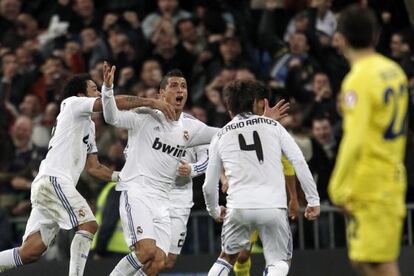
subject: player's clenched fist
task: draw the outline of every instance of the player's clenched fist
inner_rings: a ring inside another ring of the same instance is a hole
[[[178,167],[178,174],[181,176],[187,177],[190,176],[192,169],[188,162],[184,160],[180,160],[180,163]]]
[[[308,206],[306,209],[304,216],[309,220],[314,220],[318,218],[320,214],[320,206],[310,207]]]

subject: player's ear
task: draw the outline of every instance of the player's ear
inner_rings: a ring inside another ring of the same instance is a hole
[[[165,89],[161,89],[160,87],[159,91],[158,95],[159,93],[159,99],[164,100],[165,98]]]

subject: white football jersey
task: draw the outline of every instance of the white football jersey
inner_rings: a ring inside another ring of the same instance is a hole
[[[76,186],[79,178],[85,166],[87,154],[96,153],[97,149],[95,141],[95,126],[90,117],[93,111],[93,106],[97,98],[87,97],[78,97],[74,96],[66,99],[61,103],[60,112],[57,118],[56,124],[52,131],[52,137],[49,143],[49,148],[46,157],[41,163],[37,177],[38,178],[45,175],[65,178]]]
[[[319,206],[319,198],[314,181],[301,151],[287,131],[277,121],[261,116],[245,113],[236,116],[216,134],[210,145],[209,152],[209,163],[206,174],[206,180],[203,186],[208,211],[214,216],[218,213],[218,181],[223,166],[229,185],[227,193],[227,207],[252,209],[263,208],[287,208],[287,201],[285,181],[281,159],[283,152],[294,167],[307,199],[310,206]]]
[[[117,190],[122,190],[139,189],[139,193],[144,193],[147,195],[169,199],[169,193],[174,182],[177,173],[177,169],[180,159],[186,156],[187,148],[202,144],[208,144],[218,129],[209,127],[200,121],[186,116],[182,113],[178,121],[168,122],[163,113],[157,110],[142,108],[126,111],[119,111],[116,105],[113,95],[113,90],[103,86],[102,89],[104,118],[106,122],[117,127],[128,129],[128,145],[126,162],[120,173],[120,180],[117,186]]]
[[[200,146],[187,149],[186,154],[182,159],[188,162],[191,168],[191,175],[187,177],[177,175],[170,194],[170,206],[177,208],[191,208],[193,205],[193,183],[192,178],[198,176],[202,174],[206,171],[208,163],[208,145],[204,146]]]

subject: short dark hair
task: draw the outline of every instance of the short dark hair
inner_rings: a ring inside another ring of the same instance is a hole
[[[185,17],[187,18],[183,18],[179,20],[178,20],[175,26],[175,31],[177,35],[180,35],[181,34],[180,25],[183,23],[187,22],[191,22],[194,26],[196,25],[193,18]]]
[[[236,115],[245,112],[253,112],[253,106],[256,99],[264,99],[269,93],[267,87],[262,83],[257,81],[247,80],[237,80],[231,82],[224,87],[224,99],[228,110],[234,115]]]
[[[164,75],[160,82],[160,84],[159,88],[161,89],[165,89],[168,83],[169,78],[174,77],[180,77],[185,78],[185,77],[181,70],[177,69],[174,69],[170,71],[165,75]]]
[[[377,33],[378,27],[377,21],[374,13],[371,9],[362,7],[358,5],[354,4],[345,9],[340,15],[337,29],[345,38],[350,46],[355,49],[361,49],[370,47],[374,45],[375,38]]]
[[[87,74],[79,74],[81,75],[76,75],[71,78],[64,84],[63,89],[63,93],[62,98],[65,99],[69,97],[76,96],[80,93],[86,94],[87,92],[87,81],[91,79],[89,75]]]

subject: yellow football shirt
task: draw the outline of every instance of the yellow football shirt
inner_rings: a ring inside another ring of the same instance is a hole
[[[405,151],[407,123],[408,95],[408,88],[406,76],[398,64],[379,54],[372,54],[355,62],[342,84],[342,91],[340,97],[343,116],[343,126],[344,134],[341,143],[334,171],[329,186],[329,192],[332,202],[338,205],[343,205],[354,201],[372,201],[396,204],[395,210],[404,212],[404,199],[406,187],[406,177],[403,162]]]
[[[286,155],[282,155],[282,159],[283,171],[285,176],[294,176],[295,174],[294,168],[293,167],[289,161],[285,156]]]

